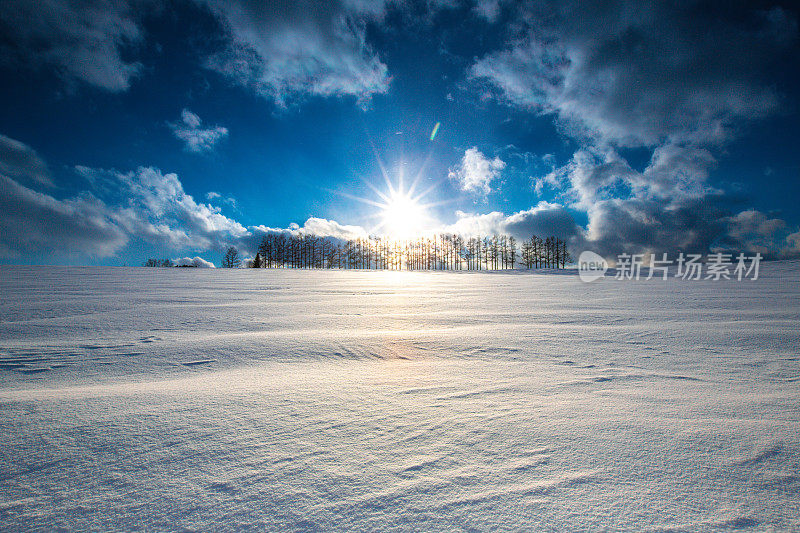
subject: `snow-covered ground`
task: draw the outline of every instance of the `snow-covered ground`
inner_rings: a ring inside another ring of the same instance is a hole
[[[0,530],[96,529],[187,530],[635,530],[800,529],[800,263],[765,263],[759,281],[600,281],[585,285],[574,274],[474,273],[0,267]]]

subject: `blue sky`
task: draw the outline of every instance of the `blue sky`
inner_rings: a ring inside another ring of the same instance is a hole
[[[611,257],[622,252],[742,250],[780,258],[800,255],[800,163],[798,159],[798,12],[781,2],[664,4],[470,1],[303,2],[107,0],[41,1],[10,0],[0,5],[0,136],[0,261],[6,263],[139,264],[148,257],[200,256],[216,262],[229,244],[248,254],[266,231],[305,231],[341,237],[383,232],[379,193],[387,192],[384,171],[393,184],[416,182],[426,229],[462,233],[555,234],[569,241],[574,252],[590,248]],[[429,138],[436,122],[442,124],[433,142]]]

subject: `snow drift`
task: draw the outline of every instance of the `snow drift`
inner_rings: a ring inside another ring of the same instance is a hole
[[[588,285],[567,274],[154,269],[1,267],[0,272],[0,529],[289,530],[712,530],[723,529],[788,530],[800,528],[800,367],[798,363],[800,287],[795,263],[767,263],[756,282],[617,281],[606,279]]]

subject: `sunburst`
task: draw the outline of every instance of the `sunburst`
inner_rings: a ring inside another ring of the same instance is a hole
[[[392,180],[378,157],[386,188],[382,191],[367,181],[367,186],[379,197],[377,201],[366,200],[367,203],[377,208],[377,212],[371,217],[377,219],[377,223],[370,229],[370,233],[383,235],[395,239],[411,239],[432,232],[438,224],[430,210],[434,207],[450,202],[438,202],[430,201],[429,196],[439,182],[435,182],[423,191],[417,193],[417,187],[424,174],[427,159],[423,164],[411,184],[406,188],[404,182],[404,173],[405,165],[402,161],[395,172],[396,182]]]
[[[432,212],[433,207],[454,203],[455,198],[443,201],[432,201],[431,197],[433,190],[446,180],[446,175],[429,183],[425,190],[418,192],[418,186],[426,175],[426,170],[433,154],[431,147],[415,175],[406,188],[405,170],[409,165],[401,155],[394,169],[390,172],[384,163],[374,142],[368,139],[384,183],[384,188],[363,176],[359,177],[375,196],[369,198],[352,195],[341,191],[329,191],[342,196],[372,206],[376,210],[365,218],[372,221],[367,230],[370,235],[386,237],[398,240],[412,239],[435,232],[441,225]],[[431,136],[433,138],[438,129],[438,122]]]

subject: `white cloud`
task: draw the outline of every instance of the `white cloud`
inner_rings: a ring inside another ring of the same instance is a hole
[[[473,8],[477,15],[492,23],[496,22],[500,14],[500,0],[477,0]]]
[[[708,149],[690,145],[685,146],[669,143],[665,143],[655,149],[648,165],[642,173],[633,173],[634,180],[633,185],[636,194],[650,198],[659,198],[669,200],[693,198],[698,198],[711,194],[717,194],[722,192],[706,184],[710,171],[716,164],[716,159]]]
[[[509,215],[497,211],[485,214],[469,214],[457,211],[458,220],[454,223],[444,227],[442,231],[467,236],[483,236],[495,234],[508,234],[520,239],[525,239],[534,234],[544,237],[549,236],[556,236],[566,241],[576,242],[582,240],[582,231],[572,216],[562,205],[550,203],[544,201],[527,210],[520,211]]]
[[[97,190],[117,191],[102,199],[87,191],[73,198],[60,199],[32,190],[5,176],[0,175],[0,257],[14,258],[24,254],[49,254],[56,258],[81,256],[106,257],[115,255],[132,239],[140,239],[172,250],[222,250],[231,244],[244,251],[255,249],[265,233],[307,234],[342,239],[365,238],[367,231],[359,226],[341,224],[332,220],[311,217],[301,226],[293,224],[288,228],[272,228],[264,226],[245,227],[235,220],[222,215],[218,208],[195,201],[192,196],[185,193],[177,175],[145,167],[126,173],[77,166],[78,172],[89,178]]]
[[[354,225],[344,225],[334,221],[321,218],[310,217],[299,230],[302,233],[313,234],[319,236],[329,236],[344,239],[348,239],[363,238],[367,236],[367,232],[363,227]]]
[[[80,81],[110,91],[122,91],[128,88],[132,79],[141,72],[142,66],[139,62],[124,60],[120,51],[123,46],[140,43],[143,34],[136,18],[137,9],[130,0],[75,0],[67,2],[59,0],[4,0],[0,5],[0,17],[4,38],[0,50],[5,60],[19,67],[50,65],[68,82]]]
[[[22,185],[19,181],[35,182],[34,178],[45,166],[30,147],[12,139],[2,138],[0,142],[14,149],[0,151],[0,257],[18,257],[22,254],[49,254],[56,258],[71,256],[109,257],[114,255],[132,239],[139,239],[173,250],[222,250],[232,244],[243,250],[255,249],[262,235],[270,231],[335,237],[343,239],[366,237],[368,233],[361,226],[344,225],[335,221],[311,217],[301,226],[294,224],[285,230],[259,226],[246,227],[221,213],[218,207],[198,202],[185,191],[178,175],[143,166],[129,173],[78,166],[75,170],[91,184],[92,191],[85,191],[72,198],[59,199]],[[221,196],[213,191],[206,196],[213,199]],[[13,169],[13,175],[5,175],[7,169]]]
[[[384,2],[342,1],[318,2],[307,0],[281,0],[271,3],[268,10],[260,0],[197,0],[208,5],[226,26],[230,34],[231,42],[226,50],[208,59],[207,66],[251,88],[283,107],[290,98],[308,95],[321,96],[354,96],[364,104],[373,94],[384,93],[388,90],[389,80],[387,67],[366,42],[366,23],[371,20],[378,20],[383,16],[385,8]]]
[[[787,248],[784,253],[785,256],[790,257],[800,257],[800,231],[791,234],[786,237]]]
[[[91,184],[93,189],[63,200],[37,191],[0,172],[0,256],[10,258],[26,254],[49,254],[55,259],[78,256],[109,257],[120,251],[133,238],[175,250],[223,250],[232,244],[244,252],[253,252],[265,233],[308,234],[339,239],[367,238],[368,233],[363,227],[315,217],[308,218],[303,225],[291,224],[288,228],[248,227],[222,214],[216,206],[198,202],[185,192],[177,175],[145,166],[129,172],[75,167]],[[587,152],[560,170],[559,178],[571,184],[565,195],[576,205],[586,205],[589,221],[587,231],[580,227],[566,207],[556,203],[541,202],[533,208],[508,215],[498,212],[482,214],[459,213],[456,223],[440,227],[437,231],[467,235],[509,234],[523,240],[533,234],[542,236],[555,235],[570,243],[575,251],[584,245],[609,256],[624,252],[669,251],[707,251],[711,249],[759,251],[770,257],[800,257],[800,234],[777,217],[751,210],[736,213],[720,196],[711,193],[691,195],[678,185],[665,201],[658,181],[653,187],[637,187],[644,177],[608,153],[603,161],[594,161]],[[33,150],[16,140],[6,143],[15,147],[8,162],[0,159],[0,168],[29,169],[36,173],[41,165],[13,165],[19,153],[32,154]],[[628,196],[606,191],[609,187],[628,184]],[[656,168],[663,155],[658,155],[648,168]],[[32,178],[15,176],[21,181],[36,182]]]
[[[486,195],[492,191],[491,184],[499,175],[502,170],[506,167],[506,163],[498,157],[491,159],[486,158],[475,146],[466,150],[462,159],[459,165],[451,169],[449,173],[449,178],[456,182],[462,190],[479,194]]]
[[[196,256],[191,258],[187,257],[172,260],[176,267],[186,267],[209,268],[215,268],[214,264],[198,256]]]
[[[248,230],[236,221],[221,214],[219,209],[210,205],[196,202],[192,196],[185,193],[177,175],[172,173],[165,174],[155,168],[141,167],[135,171],[126,173],[81,169],[85,173],[104,174],[108,180],[116,180],[127,198],[119,211],[118,222],[131,233],[143,236],[152,242],[159,242],[177,249],[220,249],[230,240],[238,239],[248,234]]]
[[[220,250],[230,242],[237,242],[251,235],[247,228],[220,213],[219,209],[210,205],[196,202],[191,195],[186,194],[177,175],[163,173],[157,169],[144,167],[127,173],[82,167],[75,168],[93,184],[94,192],[85,191],[72,198],[60,199],[33,190],[6,176],[1,175],[0,200],[0,254],[11,258],[22,253],[49,253],[56,257],[66,255],[113,256],[134,237],[172,249]]]
[[[788,225],[782,219],[753,210],[738,211],[734,202],[727,199],[723,192],[707,185],[708,169],[716,162],[707,150],[695,147],[682,147],[667,144],[656,149],[650,162],[643,171],[635,170],[613,150],[579,149],[567,164],[555,169],[541,180],[560,192],[559,198],[570,207],[587,213],[588,223],[583,245],[609,257],[625,252],[632,253],[688,251],[702,253],[717,249],[760,252],[769,257],[787,257],[798,254],[792,248],[792,241],[787,237]]]
[[[185,142],[185,150],[196,153],[199,153],[212,150],[217,143],[228,135],[227,128],[219,126],[214,126],[210,128],[202,128],[202,122],[199,116],[185,108],[182,112],[180,122],[168,124],[177,138]]]
[[[555,189],[564,190],[563,196],[570,201],[572,207],[588,210],[600,200],[615,198],[631,198],[663,201],[665,206],[722,192],[706,184],[709,169],[717,162],[709,151],[702,148],[665,144],[654,150],[651,160],[642,172],[635,170],[613,149],[602,150],[587,148],[577,150],[567,164],[556,168],[542,179],[541,183],[549,185]]]
[[[363,238],[368,237],[368,233],[363,227],[355,225],[345,225],[335,221],[322,218],[309,217],[302,226],[296,223],[291,223],[288,228],[275,228],[261,225],[250,228],[254,234],[260,239],[260,235],[271,233],[279,233],[295,235],[315,235],[321,237],[330,237],[345,240]]]
[[[225,197],[217,192],[211,191],[206,193],[205,197],[207,201],[211,202],[217,200],[223,203],[227,204],[234,209],[238,208],[237,207],[237,200],[233,197]]]

